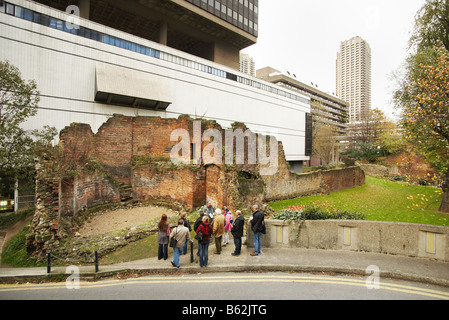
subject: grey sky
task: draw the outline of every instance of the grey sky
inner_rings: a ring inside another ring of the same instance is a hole
[[[335,68],[337,52],[341,41],[349,39],[354,36],[360,36],[370,44],[372,55],[372,107],[382,109],[391,119],[394,111],[391,101],[391,94],[393,83],[389,78],[392,72],[402,65],[407,53],[407,47],[416,14],[425,2],[425,0],[271,0],[259,0],[259,36],[258,43],[244,50],[255,59],[257,69],[270,66],[284,72],[289,71],[296,74],[298,80],[308,84],[318,84],[320,90],[331,93],[335,92],[336,72]]]

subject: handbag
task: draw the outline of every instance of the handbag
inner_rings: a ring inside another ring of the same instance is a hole
[[[172,248],[175,248],[177,244],[176,236],[177,234],[177,230],[178,230],[176,227],[176,233],[170,240],[170,244],[168,245]]]
[[[171,232],[171,230],[168,224],[167,225],[167,233],[166,231],[167,236],[170,236]]]

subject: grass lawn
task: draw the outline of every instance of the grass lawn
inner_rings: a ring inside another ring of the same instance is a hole
[[[406,222],[412,223],[427,224],[449,226],[449,214],[440,213],[438,210],[442,200],[442,194],[441,190],[436,188],[410,185],[398,182],[394,182],[383,179],[366,176],[366,185],[352,189],[332,193],[329,195],[320,195],[275,202],[269,204],[274,210],[278,211],[290,206],[317,204],[323,204],[332,206],[339,209],[364,213],[368,220],[379,221]]]

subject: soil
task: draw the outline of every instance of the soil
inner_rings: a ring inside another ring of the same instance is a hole
[[[159,219],[165,213],[169,218],[178,214],[168,208],[151,206],[149,207],[139,207],[128,209],[121,209],[100,214],[95,215],[88,220],[78,232],[79,232],[82,237],[87,237],[106,234],[115,231],[141,225],[147,224],[152,220]]]

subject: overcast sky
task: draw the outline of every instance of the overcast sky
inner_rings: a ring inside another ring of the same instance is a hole
[[[372,55],[372,107],[382,109],[392,120],[394,111],[391,101],[392,82],[389,77],[393,71],[400,67],[406,57],[408,41],[413,27],[415,16],[426,0],[265,0],[259,0],[259,34],[258,43],[244,50],[255,59],[256,69],[270,66],[283,72],[288,71],[295,74],[300,82],[318,84],[320,90],[331,93],[336,93],[336,57],[341,41],[347,40],[355,36],[360,36],[370,44]]]

